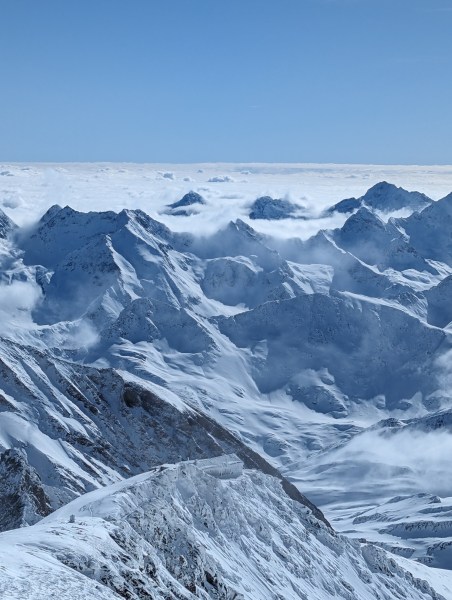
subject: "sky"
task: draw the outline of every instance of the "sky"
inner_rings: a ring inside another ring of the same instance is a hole
[[[0,161],[107,161],[187,163],[203,162],[307,162],[395,164],[451,164],[452,30],[452,0],[38,0],[0,0]]]

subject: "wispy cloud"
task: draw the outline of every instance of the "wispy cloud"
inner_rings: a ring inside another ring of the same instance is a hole
[[[34,308],[41,298],[41,291],[38,285],[28,281],[14,281],[11,283],[0,283],[0,335],[16,334],[21,330],[29,331],[34,325],[31,313]]]

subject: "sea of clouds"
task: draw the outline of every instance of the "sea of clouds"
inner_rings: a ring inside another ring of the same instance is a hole
[[[308,237],[319,230],[340,226],[344,220],[343,214],[327,218],[318,218],[325,208],[345,198],[362,196],[374,183],[385,180],[410,190],[421,191],[436,200],[452,192],[452,166],[382,166],[360,165],[270,164],[221,164],[171,165],[141,164],[49,164],[0,164],[0,206],[19,226],[34,223],[52,204],[69,205],[78,211],[101,210],[141,209],[176,231],[190,231],[196,234],[208,234],[240,217],[259,231],[282,237]],[[248,221],[249,208],[256,198],[264,195],[287,199],[299,205],[309,220],[259,221]],[[199,207],[199,213],[188,217],[180,217],[163,214],[167,205],[178,200],[191,189],[198,192],[206,199],[206,205]]]

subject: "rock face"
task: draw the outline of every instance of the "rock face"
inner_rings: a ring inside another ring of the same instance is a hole
[[[42,481],[34,468],[30,467],[25,453],[14,448],[4,451],[0,456],[0,504],[2,508],[0,519],[0,531],[34,524],[41,518],[49,514],[52,510],[50,502],[43,488]]]
[[[0,209],[0,239],[2,238],[6,238],[16,227],[16,226],[12,220]]]
[[[416,192],[410,192],[387,182],[383,181],[375,185],[368,190],[365,195],[357,199],[353,198],[343,200],[328,209],[327,213],[347,213],[355,211],[359,208],[364,207],[385,213],[395,212],[404,209],[408,209],[412,211],[421,211],[432,203],[432,200],[422,193]]]
[[[452,276],[450,275],[445,278],[437,285],[431,288],[425,293],[428,301],[428,322],[439,327],[446,327],[452,320],[452,305],[451,301],[452,293]]]

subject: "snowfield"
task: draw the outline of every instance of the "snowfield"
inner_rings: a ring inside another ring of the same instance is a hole
[[[451,388],[452,168],[293,165],[2,165],[0,171],[0,389],[0,589],[6,598],[68,597],[128,598],[443,598],[451,600],[452,540],[452,399]]]

